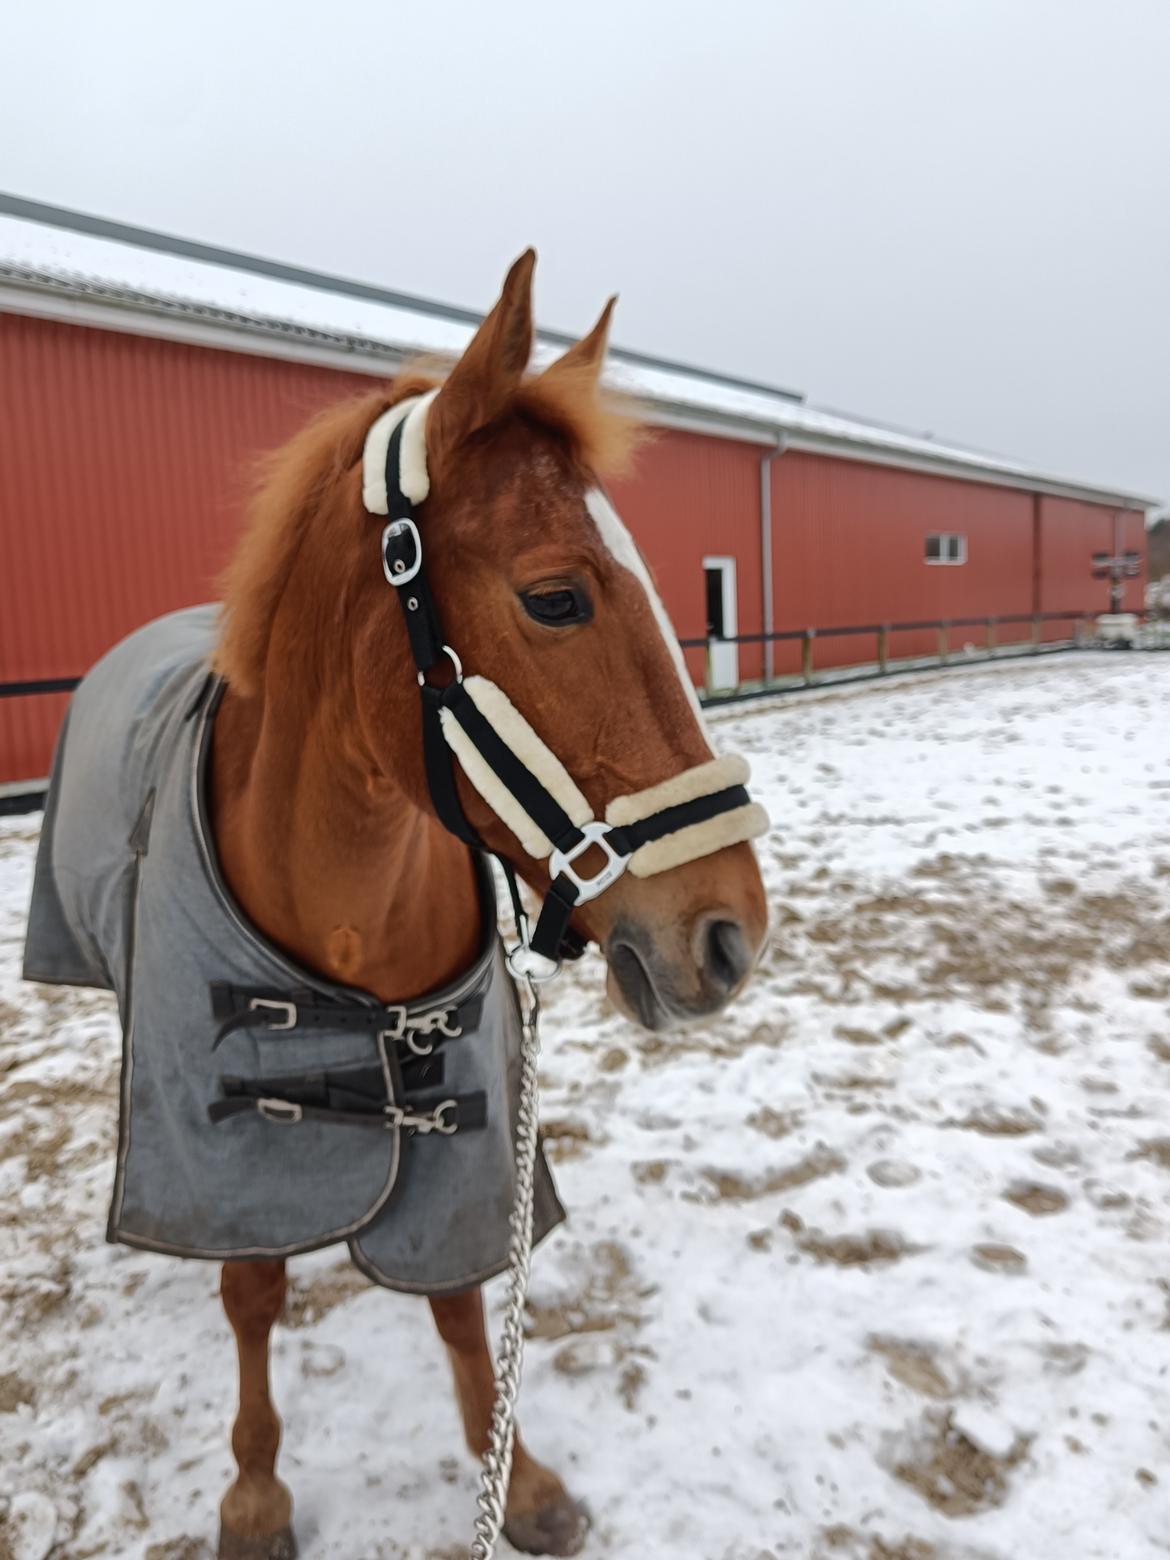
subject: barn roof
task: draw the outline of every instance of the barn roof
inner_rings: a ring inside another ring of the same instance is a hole
[[[0,309],[77,322],[384,375],[409,355],[460,353],[481,318],[473,311],[0,194]],[[650,420],[770,446],[781,445],[1136,509],[1154,508],[1154,499],[1042,471],[1025,463],[850,415],[810,406],[799,393],[614,347],[609,358],[608,382],[645,403]],[[535,359],[550,358],[572,338],[542,329]]]

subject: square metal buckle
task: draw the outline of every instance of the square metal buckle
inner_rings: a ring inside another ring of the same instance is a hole
[[[254,997],[249,1002],[249,1009],[255,1011],[263,1009],[270,1010],[284,1015],[282,1021],[268,1020],[266,1027],[273,1030],[289,1030],[295,1027],[297,1022],[297,1005],[291,1001]]]
[[[562,875],[568,877],[578,890],[577,903],[585,903],[595,898],[622,875],[630,858],[614,849],[607,838],[611,828],[610,824],[595,820],[580,826],[582,839],[567,851],[554,850],[548,860],[548,870],[553,880]],[[584,878],[573,869],[572,863],[593,845],[598,845],[606,855],[606,861],[593,877]]]
[[[382,1028],[379,1033],[383,1039],[401,1040],[407,1035],[408,1011],[405,1004],[395,1004],[384,1009],[385,1014],[394,1014],[393,1024]]]
[[[300,1104],[269,1097],[257,1099],[256,1105],[257,1111],[267,1120],[276,1124],[296,1124],[303,1120],[303,1110]]]
[[[387,523],[382,534],[382,557],[384,574],[388,582],[396,588],[406,585],[417,576],[422,566],[422,549],[421,540],[417,527],[411,518],[403,518]],[[399,558],[392,567],[387,555],[387,545],[390,539],[404,534],[410,535],[414,548],[414,559],[408,564]]]

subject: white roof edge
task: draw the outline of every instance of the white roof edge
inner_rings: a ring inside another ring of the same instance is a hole
[[[69,320],[74,323],[307,362],[378,376],[390,374],[404,358],[420,354],[455,355],[469,341],[474,325],[385,304],[55,228],[0,214],[0,310]],[[785,392],[711,376],[687,366],[618,358],[606,380],[641,404],[649,421],[766,446],[786,446],[1142,511],[1158,507],[1159,500],[1037,470],[1024,464],[808,405]],[[548,361],[563,346],[540,340],[534,361]]]

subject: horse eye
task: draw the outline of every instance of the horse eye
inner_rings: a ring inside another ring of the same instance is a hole
[[[548,626],[559,627],[590,621],[592,615],[591,603],[584,592],[575,587],[563,587],[550,590],[521,593],[521,600],[526,612],[534,621]]]

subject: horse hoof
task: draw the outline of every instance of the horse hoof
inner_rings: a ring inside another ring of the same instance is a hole
[[[296,1541],[291,1527],[287,1526],[276,1532],[263,1535],[240,1535],[221,1526],[217,1553],[218,1560],[296,1560],[297,1552]]]
[[[573,1556],[581,1550],[590,1527],[591,1518],[586,1506],[565,1494],[534,1512],[507,1518],[504,1525],[504,1534],[515,1549],[527,1554],[554,1556]]]

